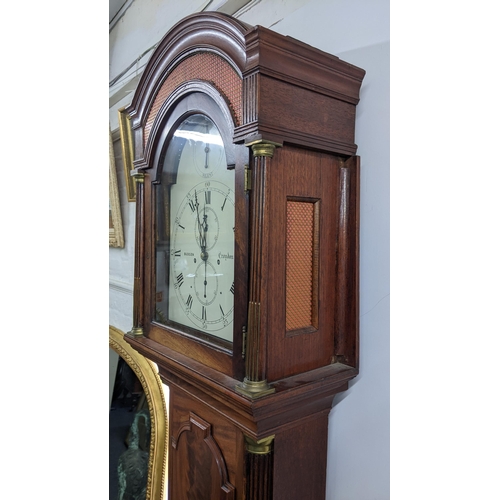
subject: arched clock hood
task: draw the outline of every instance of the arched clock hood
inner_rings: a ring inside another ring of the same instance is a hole
[[[148,149],[148,140],[153,141],[155,137],[143,132],[148,126],[148,122],[154,121],[158,110],[154,108],[155,101],[168,84],[167,79],[175,80],[174,70],[181,67],[182,81],[174,81],[168,88],[168,93],[174,92],[177,86],[191,80],[200,81],[199,66],[195,64],[183,64],[188,59],[201,51],[206,54],[214,54],[221,58],[234,72],[237,79],[241,82],[247,63],[245,35],[250,27],[226,15],[218,13],[198,13],[185,18],[172,27],[159,43],[148,62],[145,68],[131,103],[126,110],[131,120],[131,126],[135,139],[135,166],[146,167],[148,163],[151,145]],[[215,68],[213,72],[207,71],[204,79],[217,89],[217,72]],[[211,64],[207,60],[205,64]],[[153,127],[151,122],[149,128]]]
[[[151,116],[155,100],[174,70],[188,58],[201,51],[219,55],[235,72],[241,81],[242,88],[237,90],[246,94],[244,102],[239,102],[240,109],[234,138],[235,142],[250,142],[256,139],[264,139],[279,143],[288,142],[309,147],[318,147],[348,155],[354,154],[357,148],[354,142],[354,130],[347,133],[334,123],[323,118],[311,133],[305,132],[303,117],[289,113],[293,106],[289,105],[297,99],[308,99],[315,96],[325,108],[325,113],[330,110],[338,115],[338,119],[346,122],[354,118],[355,106],[359,100],[359,91],[365,71],[290,37],[285,37],[261,26],[251,26],[224,14],[214,12],[192,14],[174,25],[158,44],[146,66],[131,103],[126,110],[130,118],[135,141],[134,145],[136,166],[144,167],[147,162],[147,142],[150,136],[144,137],[142,132]],[[187,72],[183,81],[196,78],[196,69],[192,68],[191,75]],[[291,82],[295,91],[285,91]]]

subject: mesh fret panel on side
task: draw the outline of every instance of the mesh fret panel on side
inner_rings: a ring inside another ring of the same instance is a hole
[[[314,326],[315,301],[314,296],[314,273],[316,256],[315,239],[315,204],[310,202],[288,201],[287,206],[286,268],[286,330],[289,331]]]

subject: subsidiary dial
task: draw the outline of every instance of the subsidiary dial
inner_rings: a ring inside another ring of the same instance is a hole
[[[196,297],[201,304],[205,306],[210,306],[217,297],[218,291],[218,278],[217,271],[211,263],[207,261],[202,261],[196,270],[194,277],[194,290]]]

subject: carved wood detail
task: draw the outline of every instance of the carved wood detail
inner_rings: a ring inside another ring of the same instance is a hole
[[[172,448],[178,452],[177,456],[172,457],[185,472],[182,476],[178,474],[176,484],[171,485],[179,496],[174,495],[175,498],[181,498],[181,494],[187,495],[182,498],[196,500],[206,498],[225,500],[234,500],[235,487],[229,482],[226,464],[221,451],[212,434],[212,425],[194,413],[190,412],[188,421],[183,422],[180,426],[176,436],[172,438]],[[181,437],[185,437],[185,442],[181,441]]]

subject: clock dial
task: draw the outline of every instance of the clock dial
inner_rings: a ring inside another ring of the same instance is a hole
[[[168,215],[168,244],[162,248],[164,255],[163,259],[157,254],[157,295],[160,283],[165,283],[166,298],[160,293],[162,314],[157,314],[161,321],[174,323],[187,328],[187,332],[192,334],[198,332],[229,341],[233,339],[234,289],[234,170],[227,170],[223,141],[215,124],[205,115],[198,114],[188,117],[176,130],[167,151],[164,168],[175,169],[175,155],[169,154],[169,149],[177,153],[178,167],[172,174],[167,171],[167,177],[176,178],[170,185],[168,199],[169,206],[163,211]],[[167,271],[169,279],[164,279]]]
[[[191,189],[179,204],[178,212],[172,215],[172,234],[170,256],[170,286],[169,319],[187,325],[218,336],[227,340],[232,340],[232,334],[234,266],[234,191],[227,185],[218,181],[212,180],[200,183]]]

